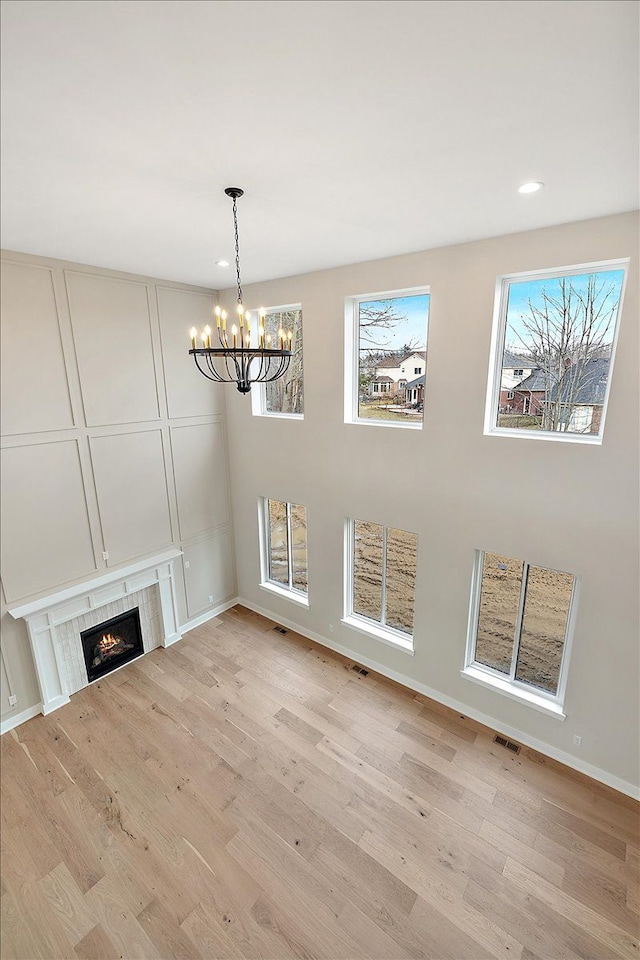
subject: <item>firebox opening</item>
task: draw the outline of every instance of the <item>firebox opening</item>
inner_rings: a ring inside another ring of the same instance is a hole
[[[143,654],[142,638],[139,611],[137,607],[80,633],[81,637],[86,668],[89,683]]]

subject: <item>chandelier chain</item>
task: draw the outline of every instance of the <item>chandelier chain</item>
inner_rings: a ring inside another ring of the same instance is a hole
[[[237,199],[234,195],[233,200],[233,213],[234,225],[235,247],[236,274],[237,280],[237,300],[238,304],[242,304],[242,292],[240,272],[239,245],[239,237],[237,215]]]

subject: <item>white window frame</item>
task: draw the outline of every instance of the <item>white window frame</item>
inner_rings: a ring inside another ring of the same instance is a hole
[[[293,586],[293,556],[290,546],[292,542],[291,511],[292,505],[302,506],[292,502],[273,497],[260,497],[258,503],[258,523],[260,566],[260,588],[304,607],[309,608],[309,601],[308,588],[306,593]],[[275,500],[286,505],[288,574],[289,586],[269,579],[270,563],[270,533],[269,500]],[[308,553],[307,549],[307,582],[309,582]]]
[[[530,566],[542,566],[526,561],[518,561],[523,563],[523,576],[512,651],[510,675],[505,674],[475,659],[476,642],[479,619],[483,569],[485,553],[490,551],[475,550],[464,669],[460,672],[462,677],[482,685],[563,721],[566,717],[564,706],[569,666],[581,581],[580,576],[573,574],[573,586],[569,606],[557,690],[554,694],[516,679],[517,664],[526,604],[526,580]],[[565,573],[549,566],[543,568]]]
[[[267,411],[266,406],[266,383],[254,383],[250,392],[252,413],[254,416],[294,420],[299,421],[304,420],[304,414],[286,413],[275,411]],[[266,314],[296,310],[300,310],[302,315],[303,358],[304,358],[304,313],[301,302],[291,304],[270,306],[265,308]],[[257,346],[259,333],[259,308],[254,307],[249,310],[253,319],[251,338],[252,345]],[[304,372],[303,374],[303,385],[304,383]]]
[[[382,427],[406,430],[422,430],[424,423],[409,423],[379,420],[372,418],[359,418],[358,413],[359,373],[359,303],[420,295],[428,295],[431,299],[431,291],[428,285],[350,296],[345,298],[345,361],[344,384],[344,423],[374,427]],[[426,330],[425,349],[428,349],[429,324],[431,305],[430,298]]]
[[[523,272],[498,276],[495,289],[494,310],[485,412],[484,435],[546,441],[598,445],[602,444],[609,397],[612,382],[617,343],[628,275],[629,258],[577,264],[551,269]],[[497,426],[502,370],[506,333],[506,314],[510,284],[533,280],[555,279],[564,276],[579,275],[614,269],[624,270],[624,274],[615,321],[608,380],[603,405],[599,433],[595,435],[572,434],[562,431],[556,432]]]
[[[341,622],[349,627],[412,656],[414,655],[414,637],[383,623],[353,612],[354,575],[355,563],[355,519],[347,518],[344,527],[344,615]],[[383,530],[382,609],[384,619],[386,604],[386,546],[388,525],[379,524]]]

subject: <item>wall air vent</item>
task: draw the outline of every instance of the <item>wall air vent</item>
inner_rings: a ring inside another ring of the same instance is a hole
[[[521,746],[510,740],[498,734],[494,738],[494,742],[508,749],[517,754],[521,751]]]

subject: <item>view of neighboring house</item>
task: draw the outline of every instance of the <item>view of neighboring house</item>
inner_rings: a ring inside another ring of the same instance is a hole
[[[553,388],[552,401],[558,401],[566,410],[564,429],[571,432],[597,434],[599,431],[609,374],[610,358],[598,358],[580,361],[570,368],[569,375],[565,375],[561,384]]]
[[[513,386],[510,390],[506,391],[507,397],[503,412],[526,415],[541,416],[543,411],[543,406],[546,396],[546,380],[544,370],[537,366],[532,369],[524,369],[526,376]]]
[[[407,404],[412,404],[422,405],[424,400],[425,374],[410,381],[406,384],[405,393],[405,399]]]
[[[530,375],[537,365],[531,358],[524,357],[505,349],[503,357],[500,396],[499,404],[501,413],[516,412],[513,405],[514,397],[514,388]]]
[[[410,400],[406,392],[409,382],[422,377],[422,395],[424,391],[424,378],[426,367],[426,351],[415,351],[388,357],[378,363],[375,368],[374,375],[369,385],[369,396],[378,397],[385,393],[390,397],[401,397],[409,402],[417,402],[415,398]],[[415,384],[412,384],[412,397],[416,392]]]
[[[556,376],[548,397],[547,392],[549,384],[554,378],[548,377],[544,369],[530,360],[505,351],[500,398],[500,413],[545,417],[545,408],[556,407],[557,425],[551,428],[563,431],[595,434],[599,432],[608,379],[610,358],[592,358],[567,365],[561,379]]]

